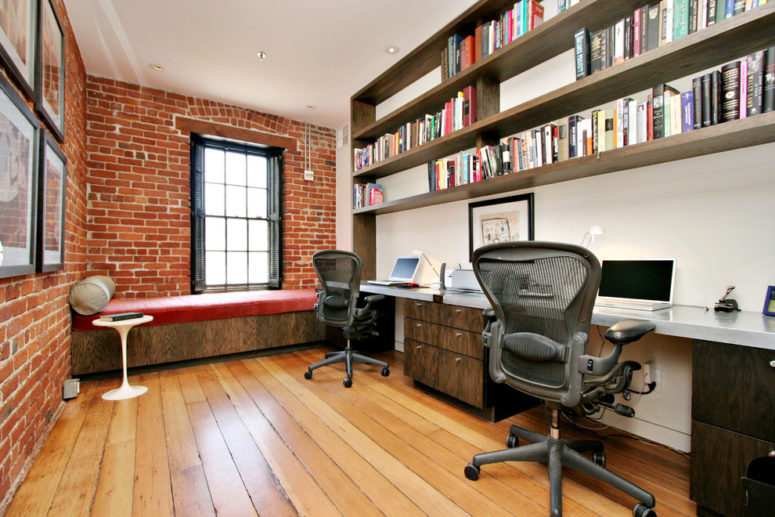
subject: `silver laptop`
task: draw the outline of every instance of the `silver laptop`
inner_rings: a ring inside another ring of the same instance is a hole
[[[601,307],[608,307],[652,311],[668,308],[672,306],[675,274],[675,259],[613,259],[601,261],[602,271],[601,283],[595,305]]]
[[[385,286],[413,283],[419,267],[420,257],[414,256],[406,256],[397,258],[392,271],[388,280],[368,280],[366,283],[374,285],[387,285]]]

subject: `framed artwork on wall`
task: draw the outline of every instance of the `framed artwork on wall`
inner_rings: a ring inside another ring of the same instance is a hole
[[[52,137],[46,131],[41,131],[40,146],[38,189],[37,269],[40,273],[60,270],[64,268],[64,232],[65,210],[66,174],[66,158]]]
[[[473,259],[473,251],[482,246],[499,242],[507,242],[534,239],[534,223],[533,192],[509,197],[469,203],[469,260]]]
[[[39,123],[32,112],[10,83],[0,75],[0,278],[30,274],[35,272],[36,193],[37,159],[38,150],[37,143]]]
[[[29,97],[33,99],[33,88],[35,84],[35,55],[38,0],[0,0],[0,60],[13,79]]]
[[[64,138],[64,95],[65,73],[64,63],[65,49],[64,34],[58,13],[50,0],[40,0],[37,46],[37,60],[35,109],[45,121],[58,141],[62,142]]]

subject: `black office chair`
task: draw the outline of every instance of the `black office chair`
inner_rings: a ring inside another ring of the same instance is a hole
[[[355,254],[347,251],[333,250],[324,250],[313,254],[313,266],[322,284],[322,289],[318,293],[318,301],[315,305],[318,320],[335,327],[341,327],[346,341],[346,348],[341,351],[327,353],[324,359],[310,366],[304,375],[306,379],[312,379],[312,370],[331,364],[345,362],[347,375],[343,382],[346,388],[352,387],[352,363],[357,362],[381,366],[383,376],[389,376],[389,364],[356,352],[351,348],[351,339],[357,340],[365,337],[378,335],[376,329],[377,312],[371,305],[384,298],[381,294],[364,297],[366,306],[357,308],[362,266],[360,258]]]
[[[654,496],[605,468],[603,445],[598,441],[570,441],[560,439],[560,412],[570,410],[580,415],[591,415],[605,406],[624,416],[632,417],[635,411],[622,404],[614,404],[614,395],[628,389],[633,371],[641,367],[634,361],[617,362],[623,345],[638,339],[655,328],[651,322],[624,320],[609,328],[605,336],[614,346],[607,358],[588,355],[586,348],[594,302],[600,281],[601,271],[597,258],[587,249],[567,244],[523,241],[486,246],[475,251],[473,265],[476,276],[492,308],[484,313],[491,319],[483,333],[483,341],[489,349],[489,372],[495,382],[503,383],[544,400],[551,413],[551,431],[547,437],[512,425],[506,441],[507,449],[475,455],[465,469],[467,479],[477,480],[482,465],[506,461],[535,461],[549,464],[551,516],[562,515],[562,467],[566,466],[599,479],[623,491],[640,501],[633,510],[635,517],[654,516]],[[583,456],[580,452],[593,452],[593,460]],[[520,447],[519,438],[531,443]]]

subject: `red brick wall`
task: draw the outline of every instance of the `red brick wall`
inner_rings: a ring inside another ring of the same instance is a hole
[[[84,252],[86,207],[85,126],[84,66],[62,0],[54,0],[61,17],[66,36],[65,142],[62,148],[67,157],[65,249],[66,268],[59,272],[0,279],[0,515],[9,499],[11,488],[19,482],[26,463],[32,459],[32,452],[42,436],[49,430],[51,421],[62,405],[62,382],[70,376],[70,319],[67,298],[69,287],[83,276],[86,269]],[[27,99],[29,107],[33,106],[31,99]]]
[[[284,211],[283,262],[283,288],[306,288],[314,286],[316,280],[310,258],[317,249],[335,247],[335,131],[312,125],[311,149],[312,165],[316,177],[313,183],[304,181],[304,123],[216,102],[143,87],[120,81],[89,76],[86,82],[88,194],[88,234],[87,253],[90,273],[108,275],[117,282],[117,297],[136,298],[190,293],[190,162],[189,135],[175,128],[175,117],[179,116],[296,138],[298,150],[285,156],[283,199]]]

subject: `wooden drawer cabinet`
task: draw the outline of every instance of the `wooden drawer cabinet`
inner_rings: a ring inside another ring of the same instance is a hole
[[[775,351],[696,340],[693,349],[691,478],[691,497],[698,503],[698,514],[705,514],[706,508],[726,516],[743,515],[745,496],[741,480],[751,460],[766,455],[775,450],[775,368],[770,363],[775,360]]]
[[[492,420],[502,418],[522,409],[535,405],[535,399],[529,398],[503,385],[498,385],[489,380],[487,358],[481,336],[485,323],[481,310],[438,303],[409,300],[405,303],[404,322],[405,348],[404,373],[416,381],[439,391],[476,408],[481,415]]]

